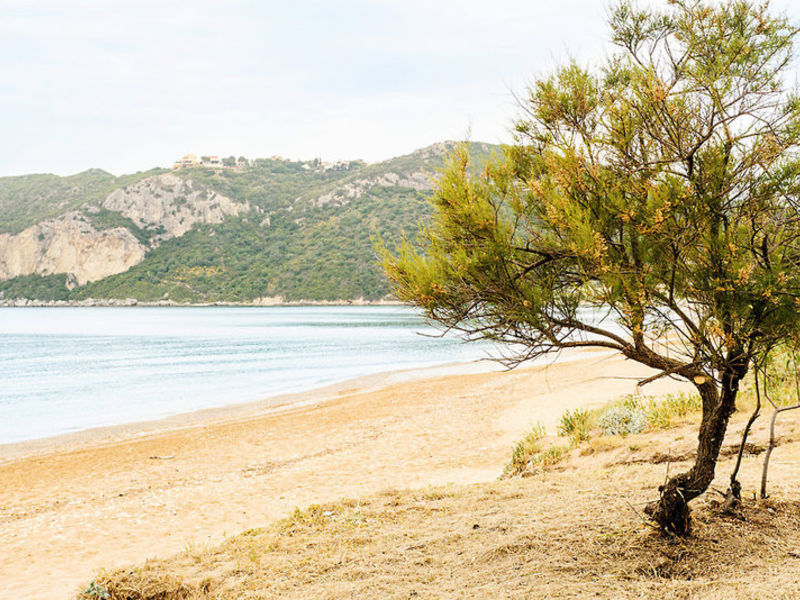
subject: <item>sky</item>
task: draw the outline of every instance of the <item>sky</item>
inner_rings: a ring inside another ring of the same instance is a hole
[[[570,57],[582,62],[598,61],[608,50],[605,18],[610,3],[600,0],[216,0],[177,1],[173,0],[0,0],[0,176],[39,172],[67,174],[98,167],[119,175],[170,164],[184,154],[336,160],[355,159],[378,161],[447,139],[469,139],[497,143],[508,142],[516,108],[514,99],[533,78],[543,76]],[[774,0],[772,5],[800,23],[800,7],[787,0]]]

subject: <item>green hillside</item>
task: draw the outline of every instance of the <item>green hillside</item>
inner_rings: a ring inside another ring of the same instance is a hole
[[[91,169],[74,175],[63,177],[50,174],[37,174],[9,177],[0,177],[0,233],[16,233],[36,223],[77,208],[86,203],[93,204],[98,203],[115,189],[166,171],[165,169],[153,169],[149,171],[118,177],[99,169]]]
[[[431,179],[442,165],[444,145],[438,145],[371,166],[359,161],[326,166],[316,162],[299,162],[276,159],[257,159],[242,171],[213,171],[205,169],[189,169],[178,172],[180,177],[209,188],[235,200],[249,202],[251,211],[215,225],[198,225],[182,236],[167,240],[147,254],[144,261],[125,272],[67,291],[64,276],[26,276],[0,282],[0,290],[6,298],[25,297],[46,300],[98,298],[135,298],[144,302],[167,298],[180,302],[247,301],[266,296],[281,296],[287,300],[339,300],[359,298],[378,299],[389,293],[389,286],[375,260],[374,239],[378,235],[392,244],[404,233],[414,235],[420,223],[432,213],[426,199]],[[90,215],[95,226],[126,226],[141,240],[147,234],[117,213],[101,212]],[[484,162],[494,147],[484,144],[473,144],[472,149],[476,162]]]

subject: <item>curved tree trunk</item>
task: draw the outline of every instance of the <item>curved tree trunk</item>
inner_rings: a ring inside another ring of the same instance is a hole
[[[738,379],[727,377],[720,393],[715,384],[710,381],[696,386],[702,398],[703,412],[702,421],[699,429],[697,455],[694,466],[688,471],[671,478],[665,485],[658,488],[661,494],[659,500],[648,505],[644,511],[667,533],[682,536],[688,535],[690,531],[690,513],[688,502],[705,492],[714,479],[716,463],[731,414],[735,409],[735,401],[738,390]]]

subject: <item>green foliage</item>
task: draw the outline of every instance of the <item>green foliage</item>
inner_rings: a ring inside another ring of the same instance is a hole
[[[232,218],[219,225],[197,227],[181,237],[169,240],[148,254],[145,260],[128,271],[76,289],[74,298],[117,298],[134,297],[144,300],[159,300],[167,293],[170,299],[183,302],[246,301],[260,297],[281,295],[288,300],[337,300],[363,297],[370,300],[378,299],[389,293],[389,286],[374,259],[373,235],[396,240],[400,238],[405,224],[420,222],[429,212],[428,205],[420,195],[412,190],[395,189],[368,192],[360,199],[345,206],[305,213],[306,220],[298,224],[293,213],[273,213],[269,226],[261,226],[259,215]]]
[[[740,380],[778,344],[800,346],[800,98],[787,86],[797,28],[781,16],[770,15],[768,4],[743,1],[665,0],[652,9],[624,0],[610,11],[611,39],[617,47],[600,70],[570,63],[532,84],[523,102],[514,145],[476,176],[466,146],[453,153],[431,199],[435,214],[416,242],[406,239],[392,251],[382,250],[382,261],[398,298],[422,308],[430,319],[469,338],[499,340],[519,350],[508,362],[520,362],[569,348],[603,347],[666,374],[694,382],[703,399],[695,467],[668,480],[658,502],[647,508],[664,531],[683,535],[689,530],[687,503],[709,487],[730,415],[735,409]],[[644,409],[619,407],[599,422],[609,432],[641,431],[648,424]]]
[[[580,408],[565,411],[559,422],[557,434],[571,438],[569,446],[544,444],[545,430],[542,424],[537,424],[513,446],[511,459],[504,469],[503,477],[519,476],[557,463],[563,459],[570,450],[582,442],[589,440],[596,425],[601,435],[618,436],[641,433],[649,429],[664,429],[675,425],[677,421],[702,410],[702,403],[699,395],[680,392],[657,398],[645,398],[634,395],[625,395],[601,409],[591,410]],[[632,445],[632,450],[638,446]]]
[[[536,423],[528,433],[513,446],[511,459],[504,471],[504,476],[511,476],[520,474],[528,469],[533,459],[539,456],[542,450],[541,440],[545,435],[545,427],[540,423]]]
[[[536,424],[523,438],[514,445],[510,462],[504,467],[503,478],[528,474],[537,469],[545,468],[554,465],[563,459],[571,447],[560,445],[552,445],[544,446],[541,442],[545,435],[545,430],[542,424]]]
[[[347,171],[324,170],[320,168],[313,168],[311,163],[273,159],[254,159],[250,165],[242,170],[218,170],[198,168],[184,169],[178,172],[179,176],[192,181],[195,186],[209,188],[238,201],[246,201],[268,213],[290,209],[298,197],[305,194],[312,194],[317,190],[324,189],[326,185],[333,185],[347,176]]]
[[[555,464],[561,460],[570,449],[570,447],[559,445],[551,445],[545,446],[540,442],[545,436],[545,430],[543,424],[537,423],[526,435],[513,446],[511,459],[504,469],[503,477],[509,477],[528,473],[538,468],[544,468]]]
[[[570,446],[556,445],[552,445],[538,453],[529,460],[528,467],[529,470],[534,467],[549,467],[561,461],[570,450]]]
[[[698,393],[677,392],[656,398],[648,398],[637,395],[626,395],[616,401],[597,416],[597,424],[606,435],[626,435],[630,433],[638,433],[647,429],[664,429],[672,427],[682,419],[688,416],[702,411],[702,400]]]
[[[759,375],[762,394],[762,401],[768,404],[770,400],[778,406],[787,406],[796,404],[800,398],[800,382],[798,378],[800,374],[798,355],[798,350],[785,345],[776,348],[762,361]],[[755,397],[754,382],[751,377],[746,395],[754,403]]]
[[[151,237],[155,231],[142,229],[138,226],[129,218],[124,216],[120,213],[103,208],[99,208],[92,211],[85,211],[86,216],[94,228],[98,230],[106,230],[116,228],[124,228],[129,230],[137,239],[141,243],[145,245],[149,245]]]
[[[70,299],[70,292],[66,286],[67,282],[67,275],[61,274],[42,276],[33,274],[0,281],[0,298],[11,299],[33,299],[43,301],[57,301]]]
[[[645,412],[649,426],[655,429],[662,429],[671,427],[679,420],[691,414],[702,412],[702,400],[698,393],[672,393],[661,399],[651,399],[640,406]]]
[[[800,336],[800,268],[794,257],[800,252],[800,217],[792,200],[800,190],[800,164],[795,151],[800,143],[800,102],[783,88],[795,30],[782,18],[769,15],[766,8],[739,1],[715,5],[685,0],[673,0],[660,9],[640,10],[624,2],[611,13],[612,37],[620,48],[597,73],[571,63],[532,85],[517,130],[517,143],[476,176],[466,147],[454,152],[433,196],[434,220],[421,232],[420,245],[407,241],[382,259],[399,298],[424,308],[432,319],[476,337],[505,340],[521,346],[520,360],[566,347],[593,345],[618,349],[629,358],[688,378],[726,372],[739,381],[750,359],[778,341]],[[591,320],[600,310],[612,317],[622,334]],[[667,332],[681,339],[668,357],[661,349]]]
[[[681,392],[657,398],[646,398],[635,395],[625,395],[601,409],[590,410],[579,408],[565,411],[559,422],[557,434],[570,438],[570,446],[544,444],[545,430],[542,424],[537,424],[513,446],[511,459],[504,469],[503,477],[518,476],[559,462],[570,449],[585,441],[589,440],[596,425],[601,435],[620,436],[644,432],[649,429],[664,429],[675,425],[679,420],[703,410],[700,395]]]
[[[106,587],[93,581],[92,581],[87,589],[83,590],[82,597],[97,600],[107,600],[111,598],[111,595]]]
[[[417,187],[427,179],[419,173],[434,175],[442,165],[443,152],[453,144],[425,149],[372,166],[359,161],[326,166],[319,161],[301,162],[278,159],[257,159],[237,170],[185,169],[175,172],[198,188],[206,187],[255,207],[250,214],[231,217],[219,225],[199,225],[180,238],[170,239],[148,253],[143,262],[129,270],[66,292],[62,280],[45,280],[61,288],[51,290],[49,295],[78,300],[89,298],[136,298],[143,301],[156,301],[165,298],[180,302],[248,301],[265,296],[282,296],[288,300],[342,300],[362,297],[375,301],[391,291],[383,271],[375,260],[374,240],[379,238],[394,246],[419,223],[429,219],[432,211],[423,191],[409,187],[409,180]],[[129,219],[90,202],[84,213],[98,230],[124,226],[146,246],[158,230],[143,230]],[[102,200],[111,176],[104,174],[94,196]],[[479,165],[491,147],[477,144],[473,156]],[[14,284],[15,293],[24,293],[33,282],[26,280],[26,285]],[[347,189],[357,188],[359,193],[348,195]]]
[[[575,442],[585,441],[589,438],[592,422],[592,413],[586,409],[578,408],[572,410],[567,410],[561,417],[558,429],[558,434],[570,438]]]

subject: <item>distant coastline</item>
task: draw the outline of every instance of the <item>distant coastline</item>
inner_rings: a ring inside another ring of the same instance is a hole
[[[203,307],[220,306],[227,307],[312,306],[400,306],[404,304],[396,299],[367,300],[363,298],[335,300],[296,300],[288,301],[278,297],[259,298],[249,302],[238,302],[220,301],[200,303],[191,303],[179,302],[167,299],[156,301],[140,301],[134,298],[118,299],[95,299],[91,298],[78,301],[55,300],[45,301],[22,298],[8,299],[0,299],[0,308],[15,308],[28,307],[32,308],[51,307]]]

